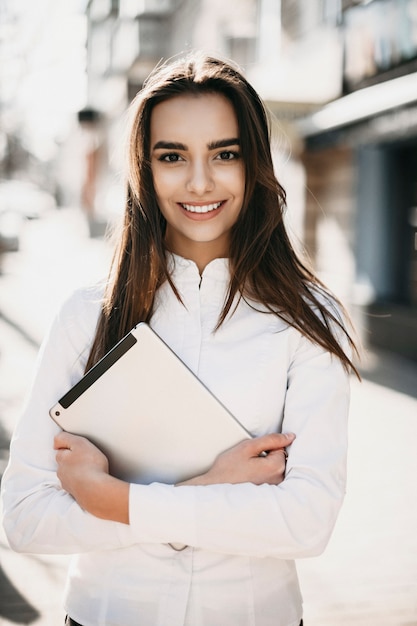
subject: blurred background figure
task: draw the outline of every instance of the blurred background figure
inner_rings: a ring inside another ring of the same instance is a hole
[[[93,218],[95,210],[95,200],[97,184],[97,174],[100,146],[97,127],[99,120],[98,112],[93,109],[83,109],[78,114],[78,121],[84,136],[84,146],[83,144],[85,158],[84,177],[82,182],[81,203],[89,219]]]
[[[99,112],[91,108],[85,108],[78,112],[78,121],[81,132],[81,137],[76,136],[76,140],[81,149],[81,192],[80,196],[81,206],[88,220],[90,236],[104,236],[106,221],[97,214],[97,197],[100,197],[100,190],[106,189],[106,162],[105,139],[101,130],[101,121]]]

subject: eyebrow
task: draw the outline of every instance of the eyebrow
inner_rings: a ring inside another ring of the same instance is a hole
[[[220,148],[225,148],[234,145],[240,145],[240,140],[237,138],[228,138],[230,139],[225,139],[212,142],[208,144],[208,149],[210,150],[214,150]]]
[[[186,145],[179,142],[163,141],[159,141],[153,146],[153,150],[163,149],[174,150],[181,150],[186,151],[189,149]],[[237,138],[228,138],[220,140],[211,142],[207,145],[209,150],[215,150],[221,148],[225,148],[234,145],[240,145],[240,140]]]

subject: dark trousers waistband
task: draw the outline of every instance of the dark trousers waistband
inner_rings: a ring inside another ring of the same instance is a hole
[[[65,622],[66,626],[82,626],[77,622],[76,622],[73,620],[68,616],[67,615]],[[301,620],[300,625],[301,626],[303,626],[303,620]]]

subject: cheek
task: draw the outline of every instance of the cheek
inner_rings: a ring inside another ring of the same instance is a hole
[[[175,191],[175,190],[178,185],[179,177],[172,171],[159,171],[156,169],[153,174],[153,180],[155,192],[158,198],[164,198],[169,197],[170,194]]]
[[[243,164],[244,163],[240,163],[238,167],[233,171],[233,179],[235,188],[239,193],[243,194],[245,189],[245,168]]]
[[[237,185],[239,188],[239,192],[243,202],[246,190],[246,171],[245,167],[243,163],[241,163],[238,176],[237,177],[238,181]]]
[[[240,200],[242,204],[244,202],[243,201],[245,193],[245,177],[243,173],[235,179],[235,184],[234,188],[235,190],[235,194]]]
[[[229,188],[236,196],[243,195],[245,188],[245,172],[243,166],[238,168],[226,168],[222,171],[217,173],[217,182],[225,187]]]

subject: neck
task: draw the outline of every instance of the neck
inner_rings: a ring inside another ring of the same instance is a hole
[[[224,245],[216,245],[217,242],[209,242],[205,243],[199,242],[187,242],[187,245],[171,245],[172,242],[167,240],[166,243],[168,250],[184,258],[192,261],[196,264],[200,274],[201,275],[208,264],[217,258],[227,258],[229,255],[227,250]]]

